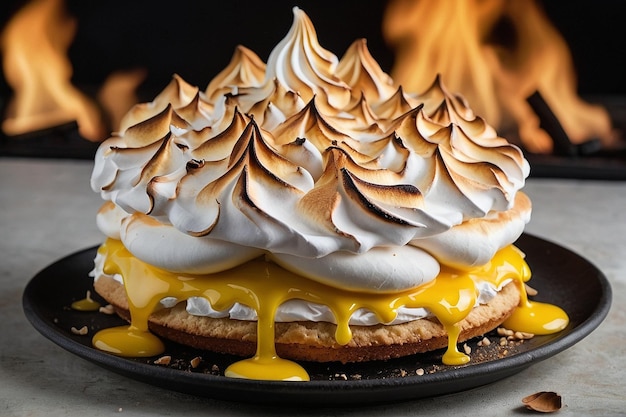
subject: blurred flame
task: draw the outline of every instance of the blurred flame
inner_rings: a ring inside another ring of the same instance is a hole
[[[115,125],[123,113],[135,103],[134,91],[146,75],[141,71],[120,72],[110,76],[100,91],[100,97],[103,101],[99,104],[76,88],[71,82],[73,69],[68,57],[68,50],[74,38],[77,26],[77,21],[66,12],[63,0],[33,0],[20,9],[5,27],[0,37],[4,75],[14,94],[8,106],[2,128],[7,135],[12,136],[60,125],[68,122],[77,121],[80,136],[93,141],[98,141],[106,138],[110,130],[104,116],[108,112],[108,121]]]
[[[408,91],[419,92],[425,91],[437,74],[442,74],[444,82],[448,88],[465,96],[474,110],[501,131],[517,129],[522,144],[531,152],[546,153],[551,152],[553,143],[546,132],[539,128],[539,119],[526,100],[535,90],[539,92],[560,122],[572,142],[579,143],[592,138],[598,138],[608,144],[615,140],[608,112],[601,107],[587,103],[576,94],[577,82],[572,59],[565,41],[552,25],[535,0],[396,0],[390,2],[384,16],[383,31],[385,38],[396,47],[396,61],[391,75]],[[504,22],[513,30],[508,43],[494,42],[495,26]]]

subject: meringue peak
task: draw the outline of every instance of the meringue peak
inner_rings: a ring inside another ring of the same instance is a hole
[[[365,40],[356,40],[340,59],[320,45],[314,26],[306,14],[296,6],[292,26],[264,63],[253,51],[238,45],[228,65],[201,91],[176,75],[151,102],[135,105],[123,119],[118,132],[104,142],[97,151],[90,186],[113,205],[99,219],[102,230],[129,245],[132,253],[151,264],[183,271],[213,271],[267,252],[283,264],[302,273],[299,264],[328,266],[343,271],[344,254],[359,254],[366,264],[378,259],[374,253],[400,248],[425,248],[424,258],[433,257],[455,265],[473,263],[516,239],[529,219],[530,204],[520,191],[530,170],[520,150],[500,136],[485,120],[476,115],[462,97],[448,92],[440,76],[421,94],[408,94],[385,73],[371,55]],[[146,238],[163,235],[189,253],[178,260]],[[345,275],[341,286],[371,291],[372,282],[360,281],[358,274]],[[333,283],[339,279],[326,273],[311,278]],[[209,253],[237,261],[213,263]],[[427,275],[430,280],[437,274],[434,259]],[[485,234],[481,229],[485,224],[495,234]]]

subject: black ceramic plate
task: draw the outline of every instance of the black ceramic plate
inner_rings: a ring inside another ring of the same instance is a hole
[[[540,292],[534,299],[559,305],[568,313],[571,322],[565,330],[555,335],[536,337],[506,348],[506,354],[497,342],[500,338],[494,332],[486,336],[493,342],[488,346],[478,346],[476,339],[467,343],[472,349],[470,364],[458,367],[441,365],[441,351],[426,355],[419,355],[383,362],[343,365],[339,363],[322,364],[302,363],[312,377],[310,382],[286,382],[233,379],[223,376],[223,370],[237,358],[195,350],[168,342],[166,354],[173,358],[169,365],[154,365],[154,359],[126,359],[104,353],[91,347],[91,337],[76,335],[70,329],[87,325],[90,336],[100,329],[124,323],[115,316],[74,311],[68,306],[75,300],[84,298],[87,290],[92,290],[92,279],[87,275],[92,268],[96,248],[91,248],[63,258],[37,274],[26,287],[23,297],[24,312],[33,326],[46,337],[74,354],[113,371],[146,383],[195,395],[235,401],[299,405],[334,404],[362,405],[422,398],[466,390],[505,378],[570,347],[592,332],[608,314],[611,301],[611,288],[603,273],[582,257],[553,243],[525,234],[516,243],[526,254],[534,275],[530,284]],[[191,367],[191,359],[202,357],[199,367]]]

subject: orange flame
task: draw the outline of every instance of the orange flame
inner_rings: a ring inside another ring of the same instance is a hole
[[[76,88],[71,82],[73,69],[67,52],[74,38],[77,26],[76,19],[67,14],[63,0],[32,0],[13,16],[0,36],[4,75],[14,94],[8,106],[2,128],[7,135],[12,136],[56,126],[76,120],[81,137],[94,141],[105,139],[109,132],[105,117],[114,125],[137,100],[133,92],[146,75],[139,70],[111,74],[99,92],[99,104]]]
[[[592,138],[600,138],[606,145],[616,140],[608,113],[604,108],[584,102],[577,94],[577,82],[570,53],[565,41],[552,25],[535,0],[418,0],[414,1],[396,0],[389,3],[383,22],[383,32],[387,40],[396,47],[396,61],[391,75],[409,91],[422,92],[428,87],[437,74],[441,74],[447,87],[464,95],[476,112],[501,131],[517,130],[521,142],[530,152],[547,153],[552,150],[553,141],[539,126],[539,119],[525,99],[538,90],[552,110],[573,143],[579,143]],[[507,21],[514,30],[514,41],[509,44],[494,43],[492,39],[496,24]]]
[[[93,140],[102,139],[106,133],[97,106],[87,97],[71,84],[72,67],[67,57],[67,52],[76,31],[76,21],[66,14],[62,0],[35,0],[22,7],[6,26],[1,38],[4,72],[8,83],[14,89],[15,93],[7,112],[7,118],[1,127],[9,135],[16,135],[76,120],[79,126],[79,132],[83,137]]]

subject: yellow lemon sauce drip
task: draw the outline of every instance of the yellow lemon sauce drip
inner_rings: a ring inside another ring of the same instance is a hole
[[[97,311],[101,307],[100,303],[92,299],[90,291],[87,291],[86,297],[82,299],[75,301],[71,304],[71,308],[75,310],[82,311]]]
[[[511,321],[512,330],[531,332],[536,329],[543,329],[547,332],[557,332],[568,324],[567,314],[558,307],[529,301],[523,283],[530,278],[530,271],[521,252],[512,245],[501,250],[485,265],[467,270],[461,270],[444,266],[435,280],[410,290],[392,293],[372,293],[351,291],[333,287],[299,276],[261,257],[234,268],[219,273],[204,275],[175,274],[150,266],[131,255],[119,240],[108,239],[98,250],[105,257],[104,274],[119,274],[123,277],[131,316],[131,325],[99,331],[92,339],[96,348],[121,356],[154,356],[164,352],[164,345],[148,329],[148,318],[159,306],[159,302],[165,297],[175,297],[181,301],[196,296],[206,298],[215,310],[228,310],[235,302],[245,305],[257,311],[257,348],[254,357],[237,362],[226,369],[225,376],[269,380],[308,380],[309,376],[303,368],[294,362],[277,357],[274,340],[274,317],[279,306],[287,300],[298,299],[328,306],[334,315],[337,324],[335,338],[339,344],[346,345],[352,338],[349,319],[356,310],[363,308],[373,311],[382,323],[394,321],[399,307],[426,308],[438,319],[448,333],[448,347],[441,361],[449,365],[461,365],[469,362],[469,357],[458,350],[459,324],[475,306],[478,292],[474,282],[487,281],[499,288],[508,280],[516,281],[522,293],[522,300]]]

